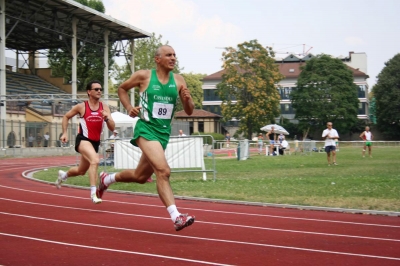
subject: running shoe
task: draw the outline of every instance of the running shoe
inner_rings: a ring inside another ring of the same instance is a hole
[[[59,189],[61,188],[61,183],[65,181],[66,180],[62,177],[65,176],[65,172],[61,170],[59,170],[58,173],[58,177],[56,181],[55,180],[55,184],[58,190]]]
[[[335,162],[332,164],[335,166],[339,165]]]
[[[91,199],[94,204],[100,204],[102,201],[102,199],[99,199],[96,195],[95,193],[91,195]]]
[[[174,225],[176,231],[179,231],[193,224],[195,220],[195,216],[191,216],[187,214],[180,214],[176,219]]]
[[[100,199],[101,199],[104,193],[108,188],[109,187],[105,185],[104,182],[105,176],[106,178],[108,174],[105,172],[101,172],[99,178],[100,179],[98,189],[96,191],[96,196]]]

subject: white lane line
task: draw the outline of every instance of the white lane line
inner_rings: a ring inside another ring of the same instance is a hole
[[[358,222],[352,222],[336,220],[329,220],[308,218],[304,218],[284,216],[273,215],[261,214],[257,214],[237,212],[224,211],[210,210],[205,209],[191,208],[179,207],[179,209],[184,209],[188,210],[208,212],[226,214],[244,215],[249,216],[263,217],[283,219],[309,221],[320,222],[335,223],[355,225],[372,226],[383,227],[396,228],[400,228],[400,226],[395,225],[379,224],[364,223]],[[23,189],[0,185],[0,187],[32,193],[40,194],[44,194],[54,196],[65,197],[88,200],[89,199],[85,197],[81,197],[65,195],[36,191]],[[160,205],[144,204],[138,203],[124,202],[108,200],[103,200],[103,202],[109,202],[113,203],[131,205],[152,207],[161,208],[166,208]]]
[[[213,222],[209,222],[196,220],[196,223],[209,224],[213,225],[226,226],[241,228],[262,230],[283,232],[292,233],[305,234],[326,236],[351,238],[384,241],[400,242],[400,239],[395,239],[381,238],[361,236],[350,235],[336,234],[315,232],[305,231],[293,230],[274,228],[251,226],[237,224],[233,224]],[[144,218],[159,219],[170,220],[169,218],[153,216],[134,214],[125,213],[109,211],[88,209],[82,208],[70,207],[38,203],[15,200],[10,199],[0,198],[0,200],[4,200],[26,204],[36,205],[50,207],[65,209],[84,211],[93,212],[105,213],[110,214],[128,216],[132,216]]]
[[[76,244],[64,242],[55,241],[38,238],[31,237],[19,235],[17,235],[5,233],[0,232],[0,235],[11,237],[20,238],[37,241],[49,243],[75,247],[91,249],[114,252],[132,254],[146,256],[151,257],[155,257],[159,258],[175,260],[188,262],[192,262],[202,264],[214,265],[223,266],[229,266],[229,264],[223,264],[212,262],[197,260],[188,259],[176,257],[167,256],[148,253],[139,252],[124,250],[106,248]]]
[[[171,234],[148,231],[140,230],[125,228],[106,226],[95,224],[89,224],[59,220],[23,215],[0,212],[0,214],[16,216],[26,218],[42,220],[54,222],[65,223],[77,225],[94,227],[126,231],[142,233],[158,235],[173,237],[184,238],[207,241],[219,242],[226,243],[247,245],[276,248],[297,250],[313,252],[333,254],[346,255],[352,256],[373,258],[395,260],[400,260],[400,258],[392,257],[381,256],[362,254],[342,252],[323,250],[303,248],[291,246],[286,246],[267,244],[256,243],[239,241],[228,240],[218,239],[187,236],[175,235]]]

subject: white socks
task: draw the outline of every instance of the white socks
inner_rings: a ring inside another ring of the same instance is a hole
[[[96,186],[90,186],[91,191],[91,195],[96,194]]]
[[[104,179],[104,185],[109,186],[109,185],[114,183],[116,182],[115,177],[116,173],[112,173],[114,174],[108,174]]]
[[[169,213],[173,222],[175,222],[177,217],[180,215],[180,214],[177,209],[176,205],[169,205],[171,206],[167,207],[167,210]]]

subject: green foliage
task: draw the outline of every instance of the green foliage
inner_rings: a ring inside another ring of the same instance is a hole
[[[303,66],[297,82],[297,89],[291,93],[291,100],[296,113],[295,118],[299,120],[299,127],[305,131],[320,131],[325,128],[326,122],[330,121],[334,123],[334,128],[338,130],[339,134],[347,133],[357,122],[358,107],[359,101],[357,95],[357,87],[353,82],[353,76],[351,70],[340,60],[323,54],[315,57],[310,60]]]
[[[181,73],[184,78],[186,82],[187,86],[190,91],[193,100],[195,105],[195,109],[202,109],[203,94],[202,85],[202,79],[207,75],[203,74],[185,73]],[[180,101],[178,101],[177,110],[178,111],[183,110],[183,107]]]
[[[152,69],[156,68],[156,64],[154,58],[157,48],[162,45],[167,45],[169,41],[163,42],[162,39],[162,35],[156,36],[154,32],[150,38],[136,39],[134,45],[134,71],[148,69]],[[116,64],[112,67],[112,71],[111,76],[116,82],[115,87],[115,92],[119,85],[130,77],[132,73],[130,65],[131,63],[131,59],[127,57],[127,63],[121,66]],[[173,73],[179,73],[184,69],[179,67],[179,61],[177,60]],[[138,90],[135,90],[135,101],[138,105],[139,97]]]
[[[238,134],[244,134],[249,140],[254,132],[258,132],[260,128],[266,125],[268,121],[278,116],[280,112],[279,105],[280,97],[275,85],[284,78],[274,61],[273,57],[274,55],[271,49],[262,47],[255,39],[238,45],[237,48],[228,47],[223,54],[223,61],[225,72],[222,77],[222,81],[217,86],[217,93],[222,101],[221,109],[225,122],[234,118],[240,119]]]
[[[105,13],[105,9],[104,5],[101,0],[74,0],[77,2],[83,5],[87,6],[96,10],[97,11],[102,12],[100,13]]]
[[[385,66],[378,76],[378,82],[373,88],[374,95],[376,99],[376,111],[377,123],[379,128],[386,138],[400,140],[400,52],[387,62],[386,61]]]
[[[219,133],[207,133],[199,132],[195,132],[191,135],[211,135],[214,139],[214,141],[221,141],[225,139],[225,136]],[[208,137],[204,137],[203,139],[203,143],[206,144],[211,144],[211,139]]]
[[[104,77],[104,66],[103,53],[100,46],[87,43],[82,47],[78,41],[77,48],[80,52],[77,58],[77,77],[78,81],[77,88],[78,91],[84,91],[87,83],[92,80],[98,80],[103,83]],[[72,64],[71,51],[66,48],[61,48],[59,49],[50,49],[48,56],[48,63],[52,71],[53,76],[63,77],[67,81],[71,81],[72,71]],[[101,0],[75,0],[78,2],[103,13],[105,12],[105,8]],[[111,54],[109,52],[109,65],[112,66],[113,62]]]
[[[369,118],[372,124],[376,124],[377,123],[376,114],[376,98],[374,97],[373,96],[369,103]]]

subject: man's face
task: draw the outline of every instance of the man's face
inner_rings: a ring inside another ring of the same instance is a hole
[[[101,98],[103,88],[102,88],[101,84],[97,83],[93,83],[91,86],[91,90],[88,91],[89,97],[91,96],[95,98]]]
[[[175,52],[173,48],[168,46],[162,46],[160,50],[160,54],[155,58],[157,65],[159,65],[164,68],[171,70],[173,70],[175,66],[176,62],[176,56]]]

